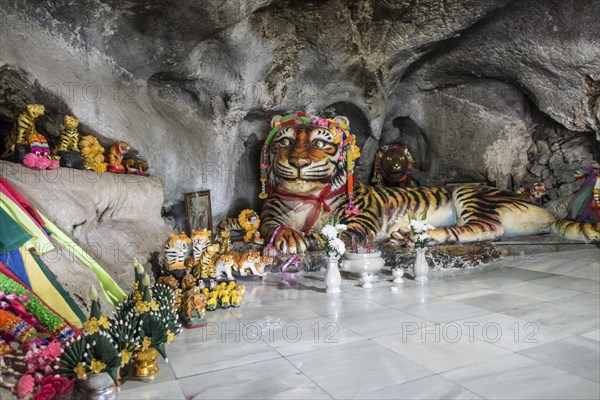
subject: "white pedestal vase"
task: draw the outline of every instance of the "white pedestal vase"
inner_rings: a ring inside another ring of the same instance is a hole
[[[428,277],[427,277],[429,269],[427,261],[425,255],[427,248],[423,247],[424,248],[416,248],[416,254],[415,263],[413,268],[414,278],[415,276],[415,281],[422,282],[428,281]]]
[[[341,261],[341,270],[348,273],[355,274],[361,274],[365,272],[374,274],[374,276],[383,269],[385,262],[381,255],[381,251],[376,251],[369,253],[357,253],[346,251]]]
[[[331,294],[340,293],[341,291],[340,287],[342,281],[340,272],[338,266],[339,257],[333,256],[329,256],[328,261],[328,266],[325,275],[326,292]]]

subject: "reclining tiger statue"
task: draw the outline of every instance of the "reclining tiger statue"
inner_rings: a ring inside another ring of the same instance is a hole
[[[353,182],[353,161],[360,155],[354,136],[350,133],[349,120],[341,116],[329,119],[298,112],[287,116],[275,116],[271,122],[271,128],[261,154],[261,198],[267,198],[262,210],[260,231],[263,238],[270,238],[275,233],[274,246],[282,252],[295,253],[321,247],[317,236],[313,234],[333,218],[348,227],[340,236],[346,241],[353,237],[359,241],[372,237],[381,242],[393,235],[400,236],[410,232],[409,219],[425,217],[425,221],[436,228],[429,231],[431,244],[476,242],[516,236],[555,233],[570,239],[591,242],[600,241],[600,224],[584,223],[557,219],[543,208],[512,192],[486,186],[431,187],[399,188],[373,187]]]

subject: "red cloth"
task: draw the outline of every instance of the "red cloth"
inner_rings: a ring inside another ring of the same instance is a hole
[[[314,195],[308,195],[293,193],[277,189],[272,189],[268,192],[270,197],[279,199],[283,201],[301,201],[306,204],[307,203],[312,205],[312,208],[301,230],[301,231],[305,233],[312,228],[319,217],[321,209],[322,208],[326,213],[331,211],[327,201],[346,192],[346,187],[342,186],[332,193],[332,185],[327,185],[320,193],[318,196]]]
[[[45,223],[41,217],[38,213],[34,206],[29,203],[14,186],[11,185],[7,180],[0,176],[0,191],[10,199],[21,208],[24,212],[28,214],[38,227],[45,232],[44,227]]]

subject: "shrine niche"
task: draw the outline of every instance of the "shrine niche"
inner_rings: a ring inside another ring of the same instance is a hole
[[[423,186],[425,182],[420,173],[414,169],[415,163],[407,146],[399,144],[393,144],[380,147],[375,154],[375,159],[373,165],[373,177],[370,182],[375,186],[396,187],[412,187]]]

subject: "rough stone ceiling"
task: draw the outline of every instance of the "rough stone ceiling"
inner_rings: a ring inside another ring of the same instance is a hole
[[[490,180],[506,187],[525,177],[532,134],[540,125],[555,131],[553,123],[574,132],[592,133],[599,130],[600,56],[600,0],[439,0],[219,1],[56,1],[15,1],[2,3],[2,63],[23,71],[43,88],[73,82],[99,85],[104,95],[94,102],[61,93],[65,104],[92,132],[111,140],[125,139],[145,156],[165,183],[167,204],[178,202],[183,192],[211,188],[217,216],[225,214],[233,204],[246,207],[258,204],[231,193],[254,193],[257,179],[254,154],[267,129],[266,122],[275,113],[303,109],[319,111],[331,107],[350,116],[363,149],[362,176],[366,178],[373,152],[380,142],[401,139],[421,145],[416,158],[431,167],[434,175],[444,171],[449,178]],[[515,149],[518,162],[496,167],[500,156],[492,156],[499,145]],[[422,139],[397,131],[400,118],[419,131]],[[581,151],[580,162],[593,162],[593,150]],[[106,95],[116,88],[124,88],[118,95]],[[465,164],[466,155],[476,158]]]

